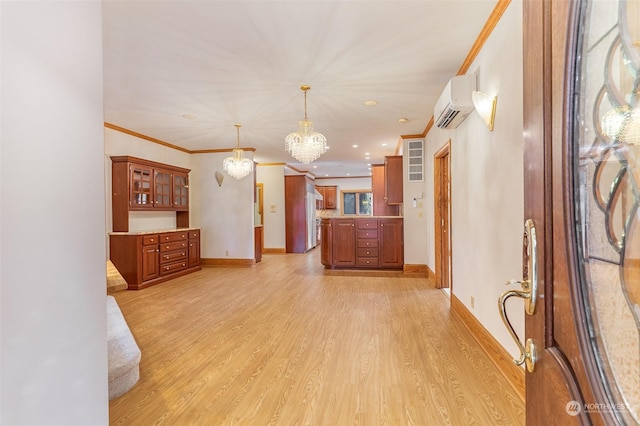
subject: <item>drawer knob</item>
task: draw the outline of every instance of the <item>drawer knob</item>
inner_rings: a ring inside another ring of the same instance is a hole
[[[365,253],[368,255],[371,253],[368,251]]]

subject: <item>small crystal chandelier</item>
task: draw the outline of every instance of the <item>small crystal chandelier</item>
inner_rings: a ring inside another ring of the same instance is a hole
[[[254,165],[252,161],[246,158],[243,158],[243,151],[240,147],[239,132],[241,125],[236,123],[237,133],[237,148],[233,149],[233,156],[224,159],[223,166],[224,171],[232,177],[239,180],[252,173]]]
[[[304,119],[299,122],[299,130],[291,133],[285,138],[285,148],[287,152],[290,152],[293,157],[302,163],[309,164],[319,157],[327,151],[326,138],[322,134],[313,131],[313,122],[307,118],[307,92],[311,86],[301,86],[301,89],[304,93]]]

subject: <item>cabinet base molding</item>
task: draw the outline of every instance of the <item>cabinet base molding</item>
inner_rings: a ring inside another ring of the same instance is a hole
[[[200,266],[195,267],[172,273],[171,275],[150,280],[139,283],[128,284],[128,290],[139,290],[164,282],[171,280],[180,276],[186,275],[203,269]]]
[[[201,266],[226,266],[249,267],[255,265],[255,259],[247,259],[231,258],[233,259],[225,258],[201,258]]]
[[[427,265],[421,264],[403,264],[403,271],[405,275],[410,275],[424,277],[429,278],[429,271]]]
[[[264,248],[262,252],[264,254],[286,254],[286,248]]]
[[[515,365],[512,360],[513,358],[497,341],[466,307],[453,293],[451,296],[451,310],[461,321],[473,337],[511,385],[523,402],[525,399],[525,376],[524,369]]]

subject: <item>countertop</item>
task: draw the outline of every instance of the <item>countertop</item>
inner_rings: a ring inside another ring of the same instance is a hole
[[[144,231],[140,231],[118,232],[112,232],[108,235],[143,235],[156,234],[170,232],[175,232],[195,230],[199,230],[200,228],[191,227],[187,228],[180,228],[164,229],[160,229]]]
[[[319,218],[324,220],[337,219],[367,219],[392,218],[403,219],[403,216],[377,216],[357,215],[346,215],[342,216],[337,216],[325,217]]]

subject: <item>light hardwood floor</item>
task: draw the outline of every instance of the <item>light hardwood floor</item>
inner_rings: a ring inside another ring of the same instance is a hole
[[[138,291],[121,291],[114,294],[141,350],[140,381],[131,391],[110,403],[110,424],[126,425],[524,425],[524,404],[455,316],[449,313],[449,299],[425,278],[406,278],[393,273],[386,276],[349,276],[342,274],[325,274],[319,262],[319,247],[307,254],[265,255],[261,263],[252,268],[215,267]]]

